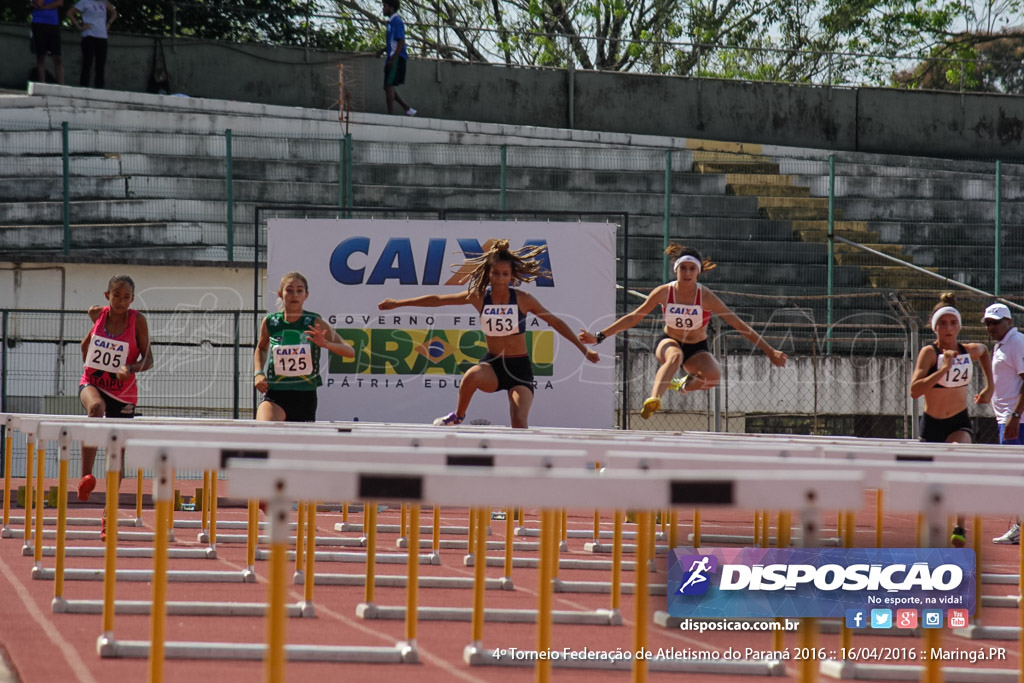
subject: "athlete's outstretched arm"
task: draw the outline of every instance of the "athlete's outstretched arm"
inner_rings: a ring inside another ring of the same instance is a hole
[[[759,334],[733,312],[715,294],[705,287],[703,290],[702,307],[718,315],[724,321],[743,335],[749,341],[765,353],[774,366],[784,367],[788,358],[786,354],[779,350],[775,349]]]
[[[524,312],[531,313],[548,324],[565,338],[573,343],[590,362],[595,363],[600,359],[597,352],[587,348],[572,332],[568,325],[557,316],[551,313],[533,296],[525,292],[519,291],[519,301],[526,306],[522,306]]]
[[[399,307],[411,306],[412,307],[438,307],[452,305],[458,305],[472,303],[473,296],[469,291],[456,293],[439,295],[434,294],[405,299],[385,299],[378,304],[379,310],[392,310]]]
[[[669,284],[659,286],[652,290],[645,301],[633,311],[621,317],[611,325],[597,333],[603,339],[632,328],[645,318],[655,307],[663,302],[666,288],[673,285]],[[585,344],[592,344],[597,343],[597,335],[593,334],[586,330],[581,330],[578,336],[579,340]]]

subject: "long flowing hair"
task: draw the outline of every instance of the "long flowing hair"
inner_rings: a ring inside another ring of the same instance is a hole
[[[717,266],[709,259],[702,257],[700,253],[697,249],[691,247],[687,247],[671,241],[665,250],[665,253],[669,260],[674,263],[676,259],[684,255],[692,256],[701,262],[701,273],[714,269]]]
[[[483,253],[467,258],[458,270],[462,277],[460,282],[466,282],[469,293],[482,297],[488,287],[491,267],[494,263],[505,262],[510,263],[511,275],[511,286],[533,281],[540,277],[550,276],[539,257],[547,251],[547,245],[521,247],[513,251],[507,239],[490,240]]]

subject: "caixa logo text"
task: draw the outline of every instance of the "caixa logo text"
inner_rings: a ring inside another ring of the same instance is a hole
[[[439,285],[443,274],[447,271],[454,250],[446,238],[429,238],[425,249],[414,248],[411,238],[392,237],[385,242],[382,248],[376,248],[383,240],[372,241],[369,236],[355,236],[342,241],[333,251],[329,264],[331,275],[337,282],[347,285],[381,285],[392,279],[403,285]],[[482,246],[475,238],[459,238],[455,240],[458,249],[467,257],[477,256],[489,248],[491,242],[487,242]],[[540,287],[554,287],[549,251],[544,251],[540,257],[546,276],[538,277],[534,284]],[[445,285],[461,285],[463,272],[457,272],[445,281]],[[524,242],[523,247],[548,246],[545,239],[531,239]]]

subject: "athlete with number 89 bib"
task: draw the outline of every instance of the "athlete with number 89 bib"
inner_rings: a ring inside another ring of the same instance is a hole
[[[665,323],[662,336],[654,350],[659,365],[650,396],[644,402],[640,416],[645,419],[661,408],[661,396],[670,388],[686,393],[709,389],[718,384],[721,374],[720,366],[708,349],[706,329],[712,314],[716,314],[764,352],[775,366],[784,367],[787,360],[786,354],[770,346],[761,336],[738,317],[711,291],[697,282],[700,273],[715,267],[710,261],[702,258],[696,249],[670,243],[665,253],[672,261],[677,280],[655,287],[639,307],[596,334],[581,329],[579,340],[587,344],[597,344],[616,333],[633,328],[658,306],[662,305]],[[682,378],[672,379],[681,366],[687,372]]]

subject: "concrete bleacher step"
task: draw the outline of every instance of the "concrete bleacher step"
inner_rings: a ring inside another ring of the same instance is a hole
[[[724,161],[694,162],[693,169],[697,173],[720,174],[775,174],[779,172],[779,164],[765,161]]]
[[[802,197],[781,197],[763,196],[758,198],[758,210],[760,215],[774,220],[799,220],[828,219],[828,198]],[[835,210],[834,214],[836,219],[842,219],[841,211]]]
[[[810,188],[805,186],[774,184],[735,184],[729,183],[726,187],[726,193],[731,195],[746,196],[803,197],[811,197]]]
[[[869,230],[879,235],[879,241],[889,243],[914,243],[939,245],[974,246],[993,248],[995,237],[994,221],[984,222],[968,221],[952,224],[945,222],[868,221]],[[1001,226],[1001,237],[1003,245],[1007,247],[1024,247],[1024,225],[1010,223],[1004,220]]]
[[[177,222],[134,222],[130,223],[100,223],[90,224],[74,223],[70,225],[72,245],[76,249],[123,248],[127,246],[177,248],[183,246],[218,246],[226,243],[227,227],[225,223]],[[0,225],[0,249],[57,249],[63,247],[64,229],[62,224],[20,226]],[[239,246],[252,246],[252,229],[238,231],[234,242]]]
[[[708,273],[703,282],[713,288],[720,287],[721,283],[738,284],[752,284],[763,283],[767,277],[791,287],[824,286],[827,280],[827,264],[823,258],[819,264],[807,263],[788,263],[766,264],[762,267],[752,267],[750,263],[719,262],[715,270]],[[662,282],[662,264],[658,262],[634,261],[629,262],[629,274],[631,287],[651,286]],[[837,287],[860,287],[867,284],[866,276],[860,267],[839,266],[834,269],[834,282]]]
[[[870,177],[836,176],[833,189],[837,198],[912,199],[969,200],[995,201],[995,176],[986,178],[968,177],[937,179],[882,176]],[[800,182],[808,185],[813,196],[829,196],[829,177],[800,176]],[[1003,200],[1024,200],[1024,188],[1017,182],[1002,183],[1001,191]]]
[[[835,202],[837,211],[841,211],[847,220],[922,222],[995,222],[995,201],[911,199],[881,202],[872,199],[842,198]],[[1001,204],[1001,219],[1008,223],[1024,223],[1024,202],[1004,201]]]

